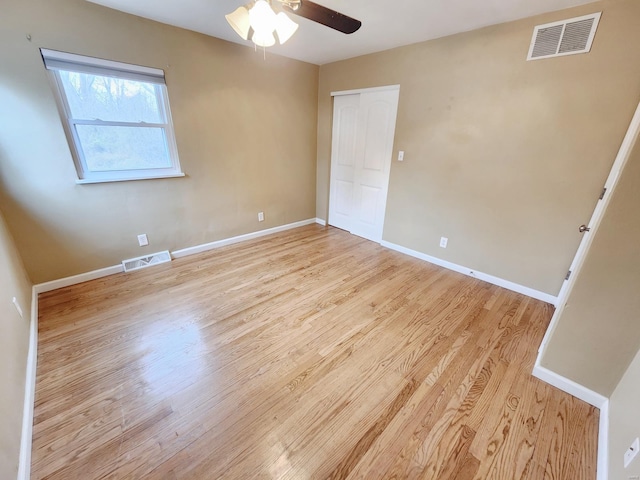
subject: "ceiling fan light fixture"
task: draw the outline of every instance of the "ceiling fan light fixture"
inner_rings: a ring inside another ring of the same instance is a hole
[[[252,41],[259,47],[270,47],[276,44],[276,40],[272,32],[264,31],[255,31],[252,37]]]
[[[245,40],[247,40],[249,35],[249,31],[251,27],[250,20],[249,10],[245,6],[241,6],[231,13],[224,16],[229,24],[238,35]]]
[[[272,32],[275,30],[277,17],[271,7],[266,0],[257,0],[254,5],[249,11],[250,26],[256,31],[267,31]]]
[[[288,15],[283,12],[279,12],[276,16],[276,30],[278,38],[280,44],[284,44],[297,30],[299,26],[297,23],[290,19]]]
[[[271,6],[270,0],[256,0],[246,5],[239,7],[233,12],[225,16],[228,23],[239,36],[245,40],[251,39],[257,46],[264,47],[274,46],[276,42],[275,33],[280,44],[284,44],[298,29],[298,24],[292,20],[283,12],[275,13]]]

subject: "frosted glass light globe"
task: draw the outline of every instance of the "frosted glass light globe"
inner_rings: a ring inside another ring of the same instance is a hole
[[[275,30],[277,19],[276,15],[268,3],[264,0],[257,0],[254,6],[250,9],[249,13],[250,25],[257,32],[267,32],[271,33]]]

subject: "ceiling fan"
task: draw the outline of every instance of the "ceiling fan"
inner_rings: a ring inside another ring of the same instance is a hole
[[[289,18],[285,11],[295,14],[346,34],[351,34],[357,31],[362,25],[360,21],[338,12],[308,0],[253,0],[249,3],[240,7],[226,16],[227,21],[234,30],[245,40],[251,39],[257,46],[268,47],[274,45],[277,37],[281,45],[285,42],[297,31],[298,25]],[[274,8],[280,12],[275,13]]]
[[[297,15],[321,24],[346,34],[351,34],[357,31],[362,25],[361,21],[355,19],[336,11],[327,8],[323,6],[308,0],[277,0],[287,9]]]

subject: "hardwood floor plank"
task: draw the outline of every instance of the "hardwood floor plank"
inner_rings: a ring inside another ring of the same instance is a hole
[[[442,461],[437,462],[434,469],[430,471],[429,464],[423,472],[423,478],[447,478],[456,473],[462,468],[471,445],[475,437],[475,432],[466,425],[462,425],[455,435],[456,441],[447,451],[446,457],[442,457]],[[432,471],[436,471],[435,477],[432,476]]]
[[[411,398],[389,425],[376,440],[350,473],[348,479],[385,478],[384,474],[391,468],[395,460],[401,452],[406,442],[413,437],[416,419],[427,418],[433,411],[436,404],[441,398],[444,392],[440,385],[429,386],[422,383]]]
[[[478,357],[483,351],[472,343],[467,345],[466,349],[461,350],[460,359],[447,375],[436,383],[442,386],[443,392],[431,411],[415,426],[412,437],[406,442],[404,447],[386,475],[391,478],[414,478],[420,476],[425,467],[430,448],[435,445],[444,433],[447,424],[457,405],[461,403],[464,397],[464,389],[456,395],[461,383],[469,377],[469,372],[478,362]],[[437,435],[432,435],[432,431],[436,431]]]
[[[476,478],[595,479],[598,411],[529,375],[553,310],[547,304],[403,255],[337,229],[311,225],[180,259],[137,272],[115,275],[39,295],[39,339],[32,461],[32,479],[115,479],[312,478],[357,479],[418,478],[469,480]]]
[[[527,383],[524,388],[522,407],[518,410],[514,424],[514,432],[510,439],[509,447],[505,447],[503,455],[507,458],[509,463],[505,462],[506,468],[512,478],[520,480],[525,478],[532,467],[533,457],[542,422],[542,417],[546,408],[549,394],[551,387],[543,382],[535,380]]]
[[[442,480],[472,480],[475,476],[480,466],[480,461],[471,454],[467,453],[465,457],[458,467],[453,471],[449,477],[442,477]]]
[[[471,453],[483,460],[474,478],[478,480],[491,478],[490,472],[494,475],[497,470],[498,475],[502,475],[502,469],[505,466],[496,462],[500,457],[499,453],[503,448],[512,430],[512,423],[521,398],[511,393],[503,405],[502,412],[499,422],[496,423],[494,429],[487,442],[476,442],[475,437],[470,449]]]
[[[328,478],[333,479],[343,479],[347,477],[356,465],[404,406],[417,389],[420,384],[414,380],[407,384],[393,402],[383,413],[362,437],[358,441],[354,447],[345,455],[338,466],[331,473]]]

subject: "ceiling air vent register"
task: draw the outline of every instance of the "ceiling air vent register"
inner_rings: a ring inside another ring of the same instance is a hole
[[[535,26],[527,60],[534,60],[589,52],[591,47],[602,12],[592,14],[563,21]]]

